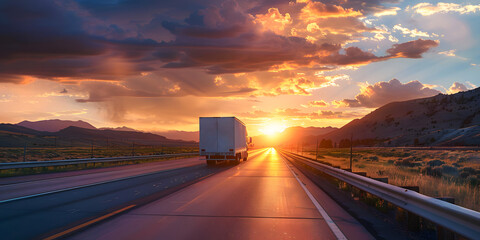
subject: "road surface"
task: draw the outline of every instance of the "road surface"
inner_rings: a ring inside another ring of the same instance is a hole
[[[351,217],[296,169],[285,161],[274,149],[267,149],[250,156],[248,161],[189,186],[179,191],[143,206],[131,209],[122,214],[95,225],[70,237],[72,239],[374,239],[353,217]]]
[[[81,186],[133,176],[167,170],[205,164],[205,161],[200,161],[199,157],[193,157],[193,158],[169,160],[157,162],[141,164],[136,164],[124,166],[85,170],[57,173],[33,175],[0,179],[0,202],[6,200],[53,191]]]
[[[67,227],[80,225],[86,221],[110,213],[126,206],[135,205],[141,205],[160,198],[182,187],[205,177],[226,170],[221,168],[208,168],[203,160],[203,164],[159,171],[117,179],[96,184],[92,184],[71,189],[66,189],[50,193],[0,202],[0,227],[1,239],[34,239],[47,237]]]

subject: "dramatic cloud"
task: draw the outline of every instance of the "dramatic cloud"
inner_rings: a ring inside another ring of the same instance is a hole
[[[395,42],[395,43],[399,41],[398,39],[391,35],[389,35],[388,39],[390,40],[388,41],[394,42]]]
[[[282,34],[285,29],[285,26],[291,24],[292,22],[292,18],[291,18],[289,13],[282,15],[277,8],[270,8],[266,14],[257,14],[255,18],[255,22],[257,22],[261,23],[264,29],[267,29],[272,31],[278,34]]]
[[[456,56],[455,51],[457,50],[453,49],[452,50],[444,51],[437,53],[439,54],[447,56],[455,57]]]
[[[324,0],[323,3],[328,4],[333,4],[342,5],[343,7],[344,8],[362,12],[365,15],[376,14],[388,11],[395,11],[396,8],[387,7],[382,5],[382,4],[386,3],[390,3],[390,4],[399,2],[399,0],[350,0],[346,1],[340,0],[342,1],[336,0]]]
[[[472,13],[476,13],[480,9],[480,5],[462,5],[454,3],[445,3],[441,2],[436,5],[434,5],[430,3],[419,3],[412,7],[412,8],[415,12],[424,16],[427,16],[439,13],[443,13],[456,12],[462,14]]]
[[[363,114],[361,114],[354,112],[345,112],[335,111],[337,112],[329,111],[317,111],[319,112],[314,112],[310,114],[309,114],[308,118],[313,119],[350,119],[357,118],[363,116]]]
[[[186,124],[191,128],[197,129],[197,114],[232,115],[232,110],[252,113],[250,120],[277,117],[288,119],[301,119],[295,124],[303,124],[332,122],[339,126],[359,114],[338,109],[319,99],[312,101],[314,95],[330,101],[336,97],[328,94],[339,94],[342,98],[355,96],[355,88],[347,87],[356,83],[362,65],[398,58],[419,58],[442,41],[442,49],[459,48],[446,45],[443,31],[440,36],[433,33],[436,29],[424,26],[413,28],[411,24],[402,20],[404,14],[400,14],[399,0],[298,0],[294,1],[250,0],[183,0],[171,1],[133,0],[111,1],[83,0],[26,0],[22,1],[0,1],[0,91],[0,103],[6,102],[29,106],[38,118],[81,115],[102,123],[103,119],[132,126],[176,126]],[[373,94],[370,99],[354,98],[348,106],[361,105],[376,105],[378,95]],[[12,90],[37,97],[22,102],[8,95]],[[41,92],[33,87],[41,81],[45,86]],[[44,108],[36,109],[33,101],[41,102]],[[462,12],[475,12],[467,4]],[[57,109],[54,114],[43,110],[53,108]],[[397,15],[393,23],[387,16]],[[418,5],[411,9],[421,11]],[[6,108],[17,111],[11,105]],[[425,40],[418,37],[440,40]],[[50,113],[43,116],[39,112]]]
[[[450,94],[459,93],[457,92],[466,91],[469,89],[463,84],[458,82],[454,82],[450,87],[447,92]]]
[[[403,35],[407,35],[411,37],[430,37],[430,36],[427,32],[423,32],[419,30],[415,29],[409,29],[404,27],[403,28],[401,24],[398,24],[393,27],[394,32],[395,31],[400,31]]]
[[[363,115],[356,112],[346,112],[325,110],[313,112],[303,112],[296,108],[287,108],[283,109],[277,109],[273,112],[258,111],[241,113],[237,115],[247,118],[264,118],[268,119],[280,117],[286,117],[298,119],[318,120],[325,119],[350,119],[362,116]]]
[[[317,101],[311,101],[309,104],[310,106],[315,107],[324,107],[328,105],[327,102],[323,101],[324,100],[321,100]]]
[[[419,39],[417,40],[399,44],[394,44],[392,48],[388,49],[387,52],[388,53],[392,56],[396,57],[415,58],[421,58],[423,53],[427,52],[429,49],[438,46],[439,42],[438,41],[430,40],[425,40]]]
[[[62,56],[94,56],[105,52],[101,39],[90,36],[82,29],[83,20],[71,11],[64,9],[53,1],[45,1],[28,0],[24,1],[2,1],[0,4],[0,12],[2,16],[0,20],[1,36],[0,41],[2,52],[0,56],[0,60],[16,59],[20,58],[25,59],[50,59]]]
[[[393,15],[397,15],[397,12],[401,10],[401,9],[397,7],[393,7],[393,8],[386,9],[379,11],[375,13],[374,12],[374,16],[379,17]]]
[[[379,82],[373,85],[369,85],[362,88],[360,93],[353,99],[345,99],[334,104],[350,107],[366,107],[370,108],[379,107],[385,104],[396,101],[400,101],[433,96],[441,92],[428,87],[418,81],[413,81],[403,84],[396,79],[393,79],[388,82]]]
[[[378,57],[370,52],[366,52],[357,47],[349,47],[345,49],[345,54],[336,53],[322,59],[322,63],[326,64],[345,65],[362,65],[367,64],[374,61],[378,61],[387,59],[390,57]]]
[[[223,1],[216,6],[195,5],[194,9],[185,9],[180,12],[166,13],[182,3],[155,3],[150,7],[159,9],[164,15],[156,15],[139,2],[128,1],[117,3],[99,4],[93,1],[82,1],[77,4],[60,2],[51,0],[35,1],[28,0],[28,3],[0,2],[0,12],[4,17],[0,19],[2,30],[0,63],[0,82],[27,83],[32,78],[71,82],[89,80],[126,81],[133,78],[140,78],[146,74],[156,74],[161,76],[165,69],[192,68],[212,74],[242,73],[277,70],[280,66],[294,66],[291,70],[302,67],[308,68],[341,65],[361,65],[397,57],[418,57],[432,45],[423,44],[421,50],[415,50],[418,44],[410,47],[410,51],[417,54],[402,54],[398,51],[388,56],[376,56],[357,47],[342,49],[342,45],[357,38],[362,38],[362,33],[376,31],[378,29],[366,27],[357,17],[372,13],[381,13],[392,9],[382,7],[382,1],[350,1],[346,3],[333,1],[319,2],[307,1],[267,8],[260,12],[269,2],[251,3],[232,1]],[[132,21],[125,21],[121,14],[131,16]],[[170,79],[180,85],[186,79]],[[231,93],[242,92],[238,89],[224,89]],[[294,95],[305,91],[289,91]],[[154,31],[160,31],[162,35],[155,35]]]
[[[385,51],[389,54],[385,56],[377,56],[372,53],[364,51],[357,47],[350,47],[345,49],[345,54],[336,53],[326,57],[322,58],[320,61],[325,64],[346,65],[362,65],[377,61],[382,61],[393,58],[421,58],[423,53],[427,52],[430,48],[438,46],[438,41],[430,40],[425,40],[419,39],[417,40],[411,41],[400,44],[395,44],[390,48]]]
[[[306,0],[307,5],[302,9],[301,19],[311,21],[323,18],[327,18],[350,17],[357,17],[363,15],[361,12],[350,9],[346,9],[341,6],[330,4],[326,4],[321,2],[317,2]]]

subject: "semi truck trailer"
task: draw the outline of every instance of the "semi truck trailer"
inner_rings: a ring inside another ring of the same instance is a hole
[[[200,155],[206,157],[206,161],[208,165],[215,165],[220,162],[227,161],[231,161],[238,165],[242,159],[246,161],[248,157],[248,145],[251,141],[251,138],[248,138],[245,124],[235,117],[199,117],[199,124],[200,140],[199,147]]]

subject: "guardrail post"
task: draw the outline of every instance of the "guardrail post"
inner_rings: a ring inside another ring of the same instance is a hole
[[[371,178],[373,179],[381,182],[389,184],[388,183],[388,177],[381,177],[379,178]]]
[[[408,229],[412,231],[419,231],[420,229],[420,217],[417,215],[410,212],[406,211],[402,209],[403,214],[403,218],[406,218],[407,226]],[[402,186],[402,188],[404,188],[408,190],[414,191],[418,193],[419,193],[419,186]]]
[[[23,162],[26,162],[26,156],[27,146],[27,142],[25,142],[24,151],[23,158]]]
[[[132,156],[135,156],[135,143],[136,142],[132,141]]]
[[[455,238],[455,233],[439,225],[436,226],[437,238],[439,240],[454,240]],[[455,199],[450,197],[438,197],[440,198],[435,198],[437,199],[454,204],[455,203]]]
[[[367,177],[367,173],[365,172],[352,172],[355,174],[360,175],[366,177]]]

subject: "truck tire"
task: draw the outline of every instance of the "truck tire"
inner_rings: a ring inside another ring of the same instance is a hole
[[[236,157],[234,163],[236,165],[240,164],[241,159],[241,155],[236,155]]]
[[[208,166],[215,166],[216,165],[216,161],[214,160],[206,160]]]
[[[243,161],[247,161],[248,155],[248,151],[245,155],[245,158],[244,156]]]

